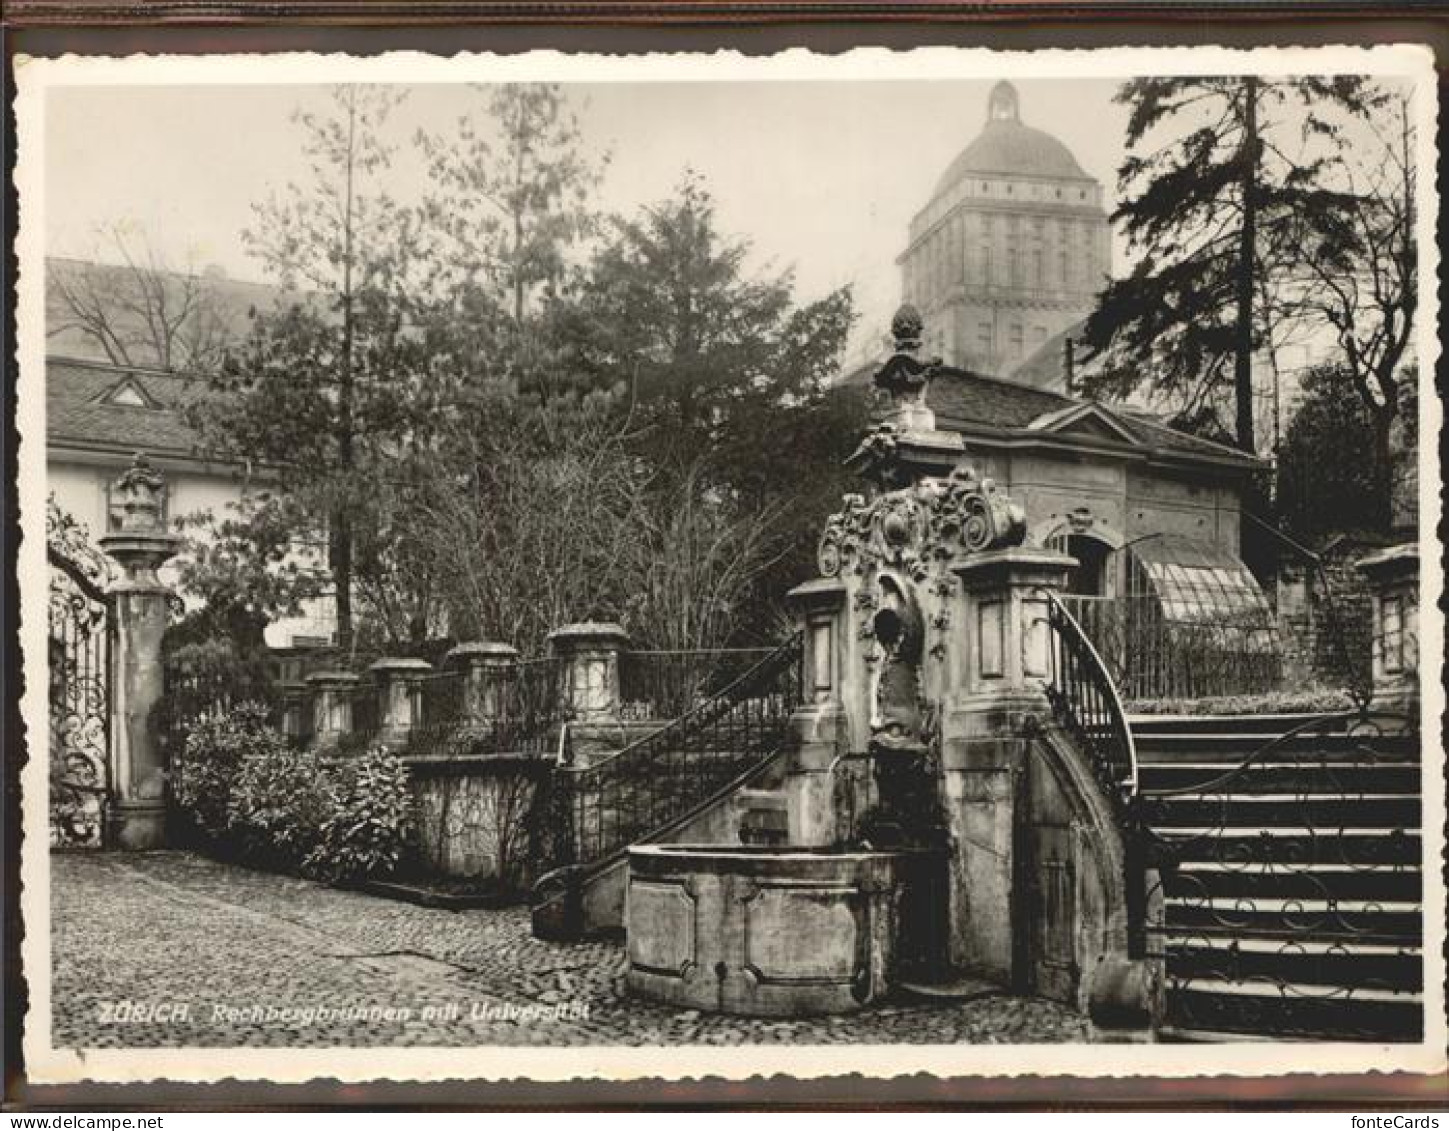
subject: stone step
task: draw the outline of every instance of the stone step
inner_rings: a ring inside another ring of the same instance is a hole
[[[1398,828],[1358,828],[1326,837],[1322,829],[1287,826],[1266,830],[1261,826],[1199,826],[1159,830],[1159,834],[1183,864],[1205,861],[1242,865],[1272,863],[1290,869],[1309,864],[1352,865],[1418,865],[1422,857],[1419,833]]]
[[[1329,713],[1233,714],[1212,715],[1200,714],[1143,714],[1128,712],[1127,723],[1137,737],[1187,732],[1194,733],[1229,733],[1262,735],[1265,739],[1283,734],[1321,719]]]
[[[1326,764],[1342,762],[1377,764],[1388,762],[1418,761],[1420,742],[1412,737],[1375,738],[1371,741],[1361,736],[1342,734],[1306,734],[1287,739],[1265,751],[1274,736],[1248,733],[1235,734],[1190,732],[1143,736],[1134,731],[1133,737],[1139,762],[1148,765],[1183,762],[1240,764],[1262,749],[1264,760],[1301,762],[1309,759]]]
[[[1421,820],[1421,802],[1417,794],[1366,794],[1362,795],[1274,793],[1186,794],[1156,798],[1149,793],[1144,799],[1144,817],[1153,828],[1164,834],[1181,827],[1230,826],[1269,830],[1289,826],[1306,826],[1317,830],[1320,836],[1332,836],[1364,828],[1416,829]]]
[[[1162,876],[1162,888],[1165,896],[1186,899],[1218,898],[1223,899],[1289,898],[1308,899],[1364,899],[1417,902],[1422,899],[1423,881],[1421,870],[1411,866],[1357,867],[1339,864],[1315,864],[1295,865],[1291,870],[1268,865],[1246,866],[1237,861],[1192,863]]]
[[[1422,919],[1418,903],[1409,902],[1351,901],[1259,898],[1248,903],[1230,899],[1189,900],[1166,899],[1163,910],[1165,933],[1200,933],[1205,942],[1218,942],[1225,947],[1235,940],[1270,940],[1287,945],[1301,940],[1319,943],[1380,942],[1391,945],[1417,946],[1422,938]]]
[[[1287,985],[1418,993],[1423,988],[1423,956],[1418,946],[1357,942],[1322,942],[1309,939],[1258,939],[1236,940],[1231,948],[1190,933],[1167,933],[1161,940],[1168,980],[1183,983],[1202,979],[1235,982],[1278,982]]]
[[[1378,764],[1321,764],[1308,760],[1296,761],[1275,759],[1256,762],[1237,772],[1222,763],[1201,761],[1149,764],[1139,763],[1139,785],[1143,793],[1152,794],[1160,791],[1186,789],[1213,783],[1213,791],[1227,791],[1237,794],[1247,793],[1318,792],[1397,794],[1418,793],[1421,787],[1421,769],[1417,761],[1389,762]]]
[[[1363,1040],[1417,1042],[1423,1037],[1424,1008],[1419,994],[1372,990],[1345,991],[1339,988],[1274,982],[1246,983],[1204,978],[1168,986],[1166,997],[1167,1025],[1175,1030],[1216,1032],[1234,1037],[1239,1033],[1333,1040]]]
[[[939,1004],[967,1002],[1006,993],[1006,989],[1001,984],[982,978],[962,975],[942,982],[904,981],[897,984],[897,990],[904,997],[915,1000]]]

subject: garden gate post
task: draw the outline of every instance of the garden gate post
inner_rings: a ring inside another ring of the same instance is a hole
[[[112,587],[116,611],[117,647],[112,703],[113,763],[113,801],[109,809],[107,843],[122,849],[153,849],[165,846],[165,768],[162,751],[151,722],[152,711],[164,692],[162,638],[167,626],[171,589],[158,577],[157,570],[176,553],[180,539],[166,531],[162,516],[163,476],[139,453],[129,468],[114,481],[112,515],[117,527],[99,539],[102,548],[123,567],[123,575]]]

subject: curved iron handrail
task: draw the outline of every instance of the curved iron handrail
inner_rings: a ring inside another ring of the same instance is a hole
[[[1306,734],[1312,733],[1330,724],[1342,723],[1357,715],[1354,711],[1338,710],[1317,715],[1277,735],[1257,748],[1239,762],[1207,782],[1169,789],[1157,789],[1152,791],[1152,797],[1156,799],[1210,793],[1225,785],[1287,743]]]
[[[555,871],[601,858],[665,824],[739,775],[743,768],[777,749],[798,699],[798,678],[790,678],[801,658],[801,636],[796,634],[713,696],[663,726],[589,766],[576,769],[563,763],[553,772],[555,840]]]
[[[1131,807],[1137,795],[1139,778],[1135,743],[1120,696],[1107,666],[1075,618],[1054,594],[1046,593],[1048,608],[1047,623],[1052,632],[1051,672],[1046,691],[1058,718],[1084,745],[1098,779],[1119,806]]]

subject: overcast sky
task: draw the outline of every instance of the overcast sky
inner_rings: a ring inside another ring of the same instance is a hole
[[[883,328],[900,296],[896,255],[903,249],[908,223],[954,155],[974,138],[984,124],[987,94],[996,79],[978,81],[610,84],[568,85],[587,146],[613,155],[598,197],[605,210],[626,212],[668,196],[688,166],[702,174],[716,196],[723,230],[751,240],[756,266],[795,267],[799,300],[813,299],[844,283],[854,283],[862,317],[856,343]],[[251,205],[306,172],[299,155],[300,129],[288,120],[295,108],[325,110],[326,92],[310,86],[131,86],[52,89],[46,107],[47,252],[84,258],[111,258],[95,239],[99,225],[134,224],[150,237],[172,264],[217,264],[235,278],[263,279],[239,235],[251,223]],[[1112,101],[1117,80],[1020,80],[1022,121],[1060,137],[1088,172],[1113,189],[1125,115]],[[465,86],[413,87],[387,130],[399,142],[393,187],[402,193],[421,184],[421,164],[408,141],[419,127],[442,132],[487,95]]]

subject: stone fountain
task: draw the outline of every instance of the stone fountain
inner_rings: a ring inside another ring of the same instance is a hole
[[[920,358],[921,318],[906,306],[894,318],[895,351],[874,379],[890,404],[849,461],[867,485],[827,521],[818,546],[819,576],[790,592],[804,637],[804,701],[793,717],[794,744],[778,790],[783,794],[789,833],[784,846],[654,844],[631,849],[625,918],[632,990],[657,1000],[742,1014],[790,1015],[849,1011],[907,987],[927,991],[968,984],[1036,993],[1085,1006],[1104,991],[1136,1022],[1150,1010],[1150,978],[1127,958],[1125,849],[1111,805],[1076,746],[1054,720],[1043,688],[1051,672],[1047,595],[1062,588],[1073,559],[1026,545],[1022,510],[973,470],[959,435],[938,430],[925,397],[938,362]]]

